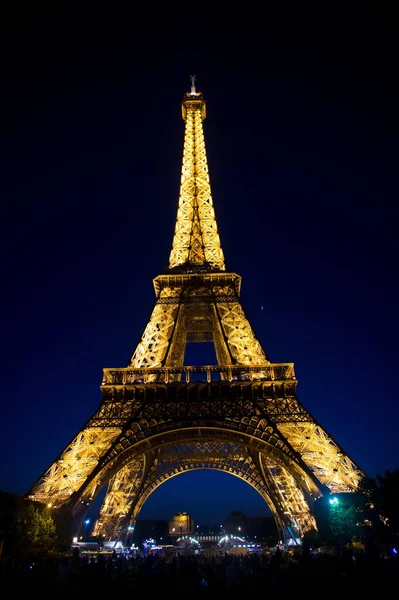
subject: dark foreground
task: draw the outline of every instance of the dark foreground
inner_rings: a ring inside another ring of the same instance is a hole
[[[202,556],[177,556],[168,559],[160,556],[136,557],[94,555],[90,558],[86,556],[51,557],[18,563],[8,559],[2,561],[0,577],[0,592],[9,592],[32,595],[38,593],[49,597],[66,598],[77,594],[78,597],[120,593],[131,596],[138,594],[156,594],[160,597],[174,593],[182,593],[197,597],[215,598],[227,592],[229,596],[240,597],[244,594],[277,593],[287,596],[298,592],[332,597],[338,594],[363,593],[369,596],[396,589],[399,581],[399,560],[378,558],[374,559],[322,556],[294,559],[283,556],[267,557],[260,555],[233,556],[226,555],[206,558]]]

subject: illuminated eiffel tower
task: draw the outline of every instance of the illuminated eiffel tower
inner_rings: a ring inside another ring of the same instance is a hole
[[[207,105],[192,76],[191,91],[183,96],[182,107],[185,130],[180,192],[174,235],[168,269],[153,280],[156,298],[151,316],[128,365],[123,368],[104,368],[101,404],[95,413],[26,494],[28,498],[66,510],[74,518],[77,534],[93,501],[102,492],[103,498],[93,533],[109,541],[125,540],[129,529],[133,526],[144,503],[155,489],[170,478],[194,469],[213,469],[236,475],[258,491],[274,515],[281,541],[291,538],[300,540],[307,531],[318,528],[313,510],[316,499],[331,493],[355,492],[365,475],[298,400],[296,393],[297,381],[292,363],[272,364],[255,334],[240,302],[241,276],[227,270],[218,231],[211,191],[203,129]],[[184,366],[185,347],[188,342],[213,342],[217,360],[214,366]]]

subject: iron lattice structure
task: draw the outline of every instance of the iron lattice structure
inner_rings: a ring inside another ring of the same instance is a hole
[[[65,508],[75,517],[78,532],[90,506],[101,491],[104,495],[93,533],[109,540],[125,540],[148,496],[167,479],[194,469],[221,470],[241,478],[259,492],[273,513],[282,539],[302,537],[309,529],[318,529],[314,516],[314,501],[324,494],[356,491],[365,474],[299,402],[296,393],[297,381],[292,363],[272,364],[255,334],[240,302],[241,276],[226,270],[212,199],[203,129],[207,107],[202,94],[197,92],[193,80],[191,91],[184,96],[182,107],[185,130],[180,192],[174,236],[167,271],[153,279],[156,301],[150,319],[126,368],[104,369],[102,385],[102,401],[97,411],[25,495],[31,499]],[[187,342],[213,342],[218,365],[196,367],[183,365]]]

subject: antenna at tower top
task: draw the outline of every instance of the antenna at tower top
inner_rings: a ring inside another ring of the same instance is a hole
[[[195,85],[196,76],[195,75],[191,75],[190,77],[191,81],[191,94],[196,94],[196,90]]]

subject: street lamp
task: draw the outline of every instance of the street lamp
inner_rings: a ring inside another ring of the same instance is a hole
[[[85,542],[87,538],[87,526],[90,522],[90,519],[86,519],[84,522],[85,526]]]
[[[132,532],[134,532],[134,527],[135,526],[131,525],[127,527],[128,533],[127,537],[127,541],[128,545],[132,546]]]

